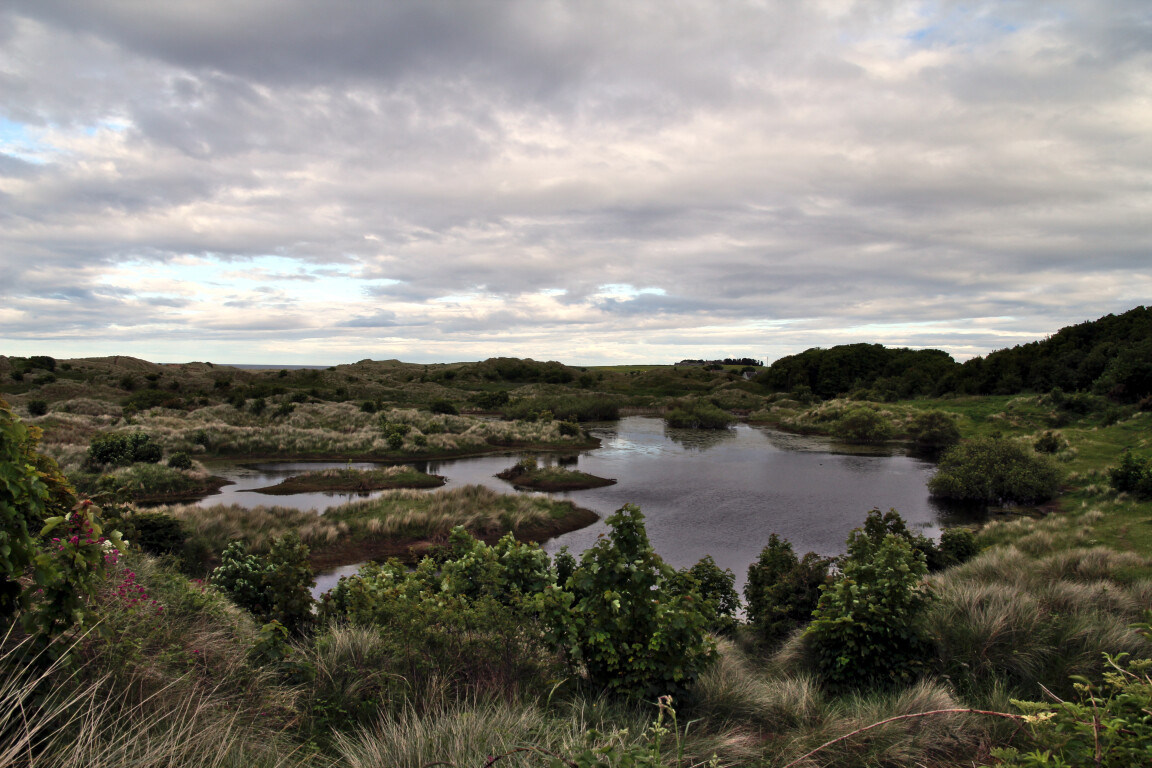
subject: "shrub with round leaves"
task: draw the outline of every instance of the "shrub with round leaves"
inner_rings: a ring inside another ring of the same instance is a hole
[[[703,599],[696,592],[677,589],[677,572],[660,558],[649,543],[640,509],[627,504],[606,520],[611,532],[582,554],[580,563],[562,589],[545,589],[542,602],[556,640],[570,658],[583,664],[593,684],[630,698],[651,701],[662,695],[683,696],[715,656],[715,644],[707,637],[708,617]]]
[[[862,529],[855,529],[849,537],[848,550],[841,577],[824,590],[806,633],[806,640],[820,675],[831,689],[882,687],[909,683],[919,676],[924,669],[928,648],[921,625],[924,611],[931,597],[923,577],[928,572],[923,554],[914,549],[908,539],[895,533],[888,533],[878,542]]]

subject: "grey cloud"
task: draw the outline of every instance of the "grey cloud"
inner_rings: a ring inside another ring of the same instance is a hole
[[[991,332],[933,328],[995,317],[1006,332],[1026,334],[1128,308],[1145,294],[1152,143],[1143,121],[1152,23],[1145,4],[1131,0],[911,5],[893,0],[831,7],[792,3],[428,3],[196,2],[76,4],[53,0],[13,0],[0,13],[0,114],[60,142],[42,166],[0,153],[0,290],[50,334],[81,324],[163,326],[178,305],[214,340],[348,338],[380,327],[393,336],[480,349],[502,333],[562,345],[573,329],[619,346],[621,319],[660,342],[689,347],[709,323],[743,334],[785,320],[791,328],[771,335],[773,345],[827,343],[832,336],[905,322],[901,343],[950,343],[967,349],[1001,339]],[[101,275],[126,261],[158,268],[190,254],[244,271],[250,259],[271,255],[295,259],[299,269],[265,270],[263,290],[222,297],[220,307],[262,315],[252,322],[214,319],[197,301],[116,292]],[[307,326],[308,292],[351,274],[360,283],[328,328]],[[666,291],[607,301],[591,298],[609,282]],[[448,313],[438,298],[482,296],[468,317]]]

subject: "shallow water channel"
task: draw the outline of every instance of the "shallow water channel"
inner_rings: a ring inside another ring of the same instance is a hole
[[[651,544],[672,566],[685,567],[710,554],[720,567],[733,569],[741,586],[748,567],[774,532],[791,541],[798,555],[811,550],[826,555],[842,553],[848,532],[861,524],[870,508],[896,508],[910,525],[935,538],[942,525],[971,521],[930,500],[925,483],[934,471],[932,463],[907,456],[897,449],[862,449],[817,437],[792,435],[768,428],[743,425],[723,431],[669,429],[660,418],[630,417],[595,426],[590,431],[602,441],[601,448],[571,455],[519,452],[456,460],[414,462],[422,470],[448,478],[447,487],[480,483],[503,492],[514,492],[509,484],[493,476],[525,456],[535,456],[541,465],[558,463],[619,482],[609,487],[554,494],[601,514],[601,521],[547,542],[543,548],[553,554],[563,545],[578,554],[609,530],[602,520],[627,502],[637,504],[645,514]],[[268,495],[248,490],[273,485],[288,476],[312,469],[348,466],[347,462],[282,462],[216,467],[213,471],[236,482],[199,503],[286,506],[316,510],[381,493]],[[330,589],[341,575],[355,573],[357,566],[348,566],[318,577],[317,593]],[[354,462],[353,468],[374,465]]]

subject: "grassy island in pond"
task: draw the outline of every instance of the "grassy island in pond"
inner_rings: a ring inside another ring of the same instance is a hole
[[[447,482],[441,476],[426,474],[406,464],[367,470],[344,468],[318,470],[290,477],[274,486],[252,490],[267,495],[287,495],[310,492],[354,492],[399,489],[417,489],[438,487]]]
[[[499,478],[512,483],[515,487],[545,492],[583,490],[616,484],[616,479],[603,478],[579,471],[556,467],[537,467],[533,460],[525,460],[495,475]]]
[[[332,507],[323,514],[275,506],[250,508],[233,505],[206,507],[179,505],[164,510],[181,521],[192,539],[198,540],[203,550],[218,554],[233,540],[245,541],[250,551],[266,552],[274,539],[294,531],[311,550],[312,567],[319,571],[351,563],[394,557],[407,559],[445,541],[454,526],[463,526],[469,533],[486,542],[494,542],[510,531],[521,541],[541,542],[595,522],[597,515],[570,502],[543,497],[497,493],[482,486],[467,486],[429,493],[407,489],[389,491],[376,498]]]

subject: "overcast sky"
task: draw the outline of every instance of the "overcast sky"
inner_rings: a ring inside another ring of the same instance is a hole
[[[369,358],[441,363],[502,355],[598,364],[741,355],[772,359],[811,347],[863,341],[945,349],[959,359],[1043,337],[1062,327],[1152,302],[1152,5],[1146,0],[976,2],[577,0],[363,2],[354,0],[6,0],[0,6],[0,354],[69,357],[128,354],[159,362],[335,364]]]

